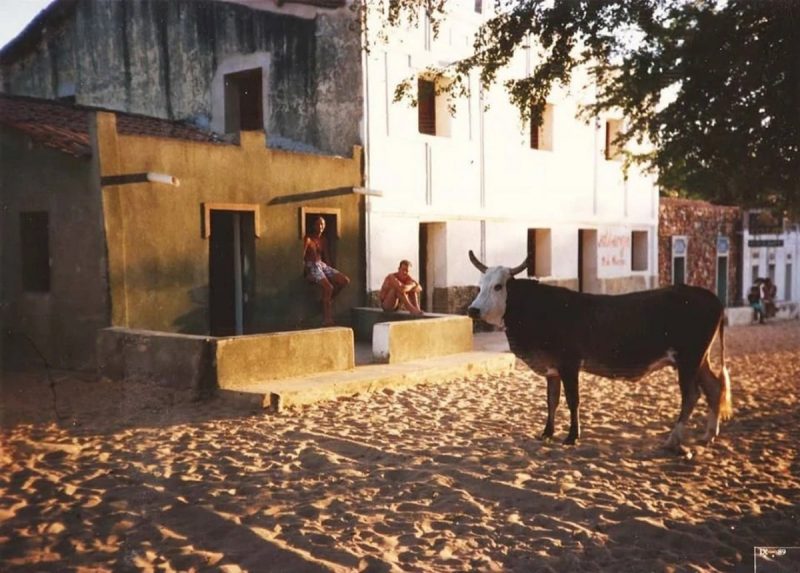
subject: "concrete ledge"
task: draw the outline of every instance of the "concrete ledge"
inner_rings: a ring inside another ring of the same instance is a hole
[[[213,391],[215,383],[211,337],[168,333],[115,327],[98,330],[96,341],[98,376],[116,381],[147,381],[182,389],[193,389],[199,392]]]
[[[406,311],[397,311],[387,312],[380,308],[372,307],[354,307],[351,312],[353,329],[355,334],[355,339],[360,342],[371,342],[373,335],[373,328],[378,323],[414,320],[420,320],[450,316],[446,314],[428,313],[420,317],[412,314]]]
[[[373,328],[373,354],[375,361],[393,364],[438,356],[473,351],[472,320],[465,316],[450,315],[396,322],[386,322],[375,324]]]
[[[324,372],[336,372],[355,368],[353,331],[349,328],[333,327],[328,328],[233,337],[216,339],[215,358],[218,384],[220,389],[234,389],[259,381],[280,379]]]
[[[236,389],[243,395],[250,394],[266,408],[277,410],[289,406],[299,406],[365,392],[373,392],[388,388],[401,389],[424,383],[440,383],[483,374],[506,374],[514,368],[516,358],[510,353],[484,352],[467,352],[406,362],[401,364],[368,365],[346,372],[317,374],[300,378],[258,383]]]
[[[99,377],[118,381],[148,381],[183,389],[193,389],[199,394],[211,393],[218,389],[234,389],[257,381],[288,378],[310,374],[351,370],[355,366],[353,333],[351,329],[340,327],[221,338],[112,327],[98,331],[96,342]]]
[[[729,326],[748,325],[754,323],[754,315],[751,306],[744,306],[742,307],[730,307],[725,309],[726,320]],[[788,320],[800,318],[800,303],[791,302],[778,302],[776,305],[776,315],[767,320]]]

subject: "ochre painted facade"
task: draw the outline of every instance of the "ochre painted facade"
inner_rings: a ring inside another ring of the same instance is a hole
[[[361,197],[351,191],[361,183],[361,148],[355,147],[351,158],[302,154],[266,148],[264,132],[242,132],[240,145],[192,142],[118,134],[113,113],[97,114],[97,132],[101,177],[146,172],[166,173],[179,179],[179,188],[147,182],[103,187],[103,207],[109,247],[109,280],[112,296],[112,326],[198,334],[209,332],[209,247],[207,205],[258,214],[252,276],[254,288],[244,332],[261,332],[318,326],[317,291],[302,278],[302,210],[338,213],[337,266],[353,280],[335,301],[334,310],[339,320],[348,320],[350,307],[358,305],[363,295]],[[339,189],[341,194],[293,201],[292,196]]]
[[[322,319],[318,288],[304,280],[302,254],[304,220],[320,212],[332,223],[327,231],[335,241],[336,266],[352,279],[334,302],[334,317],[339,325],[350,324],[350,308],[364,304],[364,197],[353,190],[362,185],[362,148],[354,147],[350,158],[269,149],[263,131],[241,132],[238,143],[191,140],[178,124],[158,120],[155,129],[148,118],[80,109],[36,100],[0,100],[0,149],[2,153],[2,294],[3,354],[21,365],[35,363],[65,368],[95,369],[97,331],[110,326],[199,335],[234,334],[212,330],[211,306],[212,275],[227,281],[231,272],[212,273],[212,243],[222,232],[212,222],[242,214],[241,240],[252,248],[242,258],[243,293],[241,323],[243,335],[320,327]],[[47,214],[46,247],[49,264],[49,287],[33,293],[23,283],[22,217],[30,213]],[[120,183],[150,172],[168,174],[178,179],[179,186],[147,181]],[[233,249],[224,256],[233,261]],[[232,300],[222,301],[233,309]]]

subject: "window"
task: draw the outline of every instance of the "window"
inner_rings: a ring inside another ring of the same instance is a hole
[[[546,104],[539,122],[530,121],[530,145],[531,149],[552,151],[553,147],[553,106],[550,104]]]
[[[686,281],[686,259],[688,247],[688,239],[684,236],[674,236],[672,239],[672,284],[684,284]]]
[[[301,207],[299,212],[300,220],[300,237],[303,237],[314,228],[314,223],[317,217],[322,217],[325,221],[325,228],[324,235],[327,239],[328,253],[330,258],[329,262],[332,266],[336,266],[336,262],[338,242],[341,236],[341,229],[339,223],[341,219],[341,209],[335,208],[313,207]]]
[[[755,284],[759,278],[760,268],[759,264],[753,264],[751,267],[751,284]]]
[[[431,135],[436,135],[436,103],[435,84],[433,81],[420,78],[418,81],[418,125],[420,133]]]
[[[605,160],[617,160],[621,158],[621,150],[617,143],[615,143],[622,127],[622,120],[610,119],[606,121],[605,146]]]
[[[551,276],[551,233],[550,229],[528,229],[527,243],[528,257],[527,276],[532,277]]]
[[[27,292],[50,292],[50,286],[49,218],[48,212],[21,212],[20,217],[20,234],[22,273],[22,289]]]
[[[241,131],[255,131],[263,129],[262,73],[260,68],[224,75],[225,95],[225,133],[237,133]]]
[[[717,236],[717,258],[716,281],[716,294],[724,306],[728,306],[728,267],[730,247],[730,242],[728,238],[724,236]]]
[[[419,78],[417,95],[418,109],[418,131],[423,134],[446,137],[450,137],[450,115],[446,95],[443,91],[447,80],[443,78],[430,79],[426,78]]]
[[[648,231],[632,231],[631,242],[632,247],[631,262],[631,271],[648,271]]]
[[[483,0],[475,0],[474,5],[474,11],[477,13],[482,13],[483,11]]]
[[[783,300],[791,300],[792,296],[792,262],[787,262],[785,266],[784,287]]]

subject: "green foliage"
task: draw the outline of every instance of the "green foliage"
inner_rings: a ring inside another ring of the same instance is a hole
[[[445,68],[426,71],[431,76],[444,76],[453,81],[445,88],[453,98],[466,94],[471,74],[477,74],[484,89],[498,82],[498,72],[508,64],[514,52],[530,43],[540,58],[530,76],[504,81],[504,87],[523,118],[538,120],[554,85],[568,83],[577,66],[588,66],[597,88],[596,101],[582,111],[586,119],[605,110],[622,110],[627,122],[618,144],[631,139],[653,143],[654,152],[630,158],[657,169],[660,185],[667,190],[720,203],[747,207],[764,206],[800,215],[800,2],[793,0],[495,0],[496,12],[477,33],[471,55]],[[385,11],[385,30],[426,14],[436,31],[447,9],[446,2],[429,0],[372,0]],[[395,99],[413,98],[412,84],[407,82],[396,87]]]

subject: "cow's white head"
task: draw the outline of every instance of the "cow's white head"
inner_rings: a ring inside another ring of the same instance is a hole
[[[474,266],[483,273],[480,282],[480,290],[477,296],[468,309],[468,314],[470,318],[482,320],[490,324],[501,327],[505,325],[503,319],[506,311],[507,293],[507,281],[527,267],[527,260],[517,267],[511,268],[499,266],[489,268],[475,257],[474,253],[470,249],[469,257]]]

